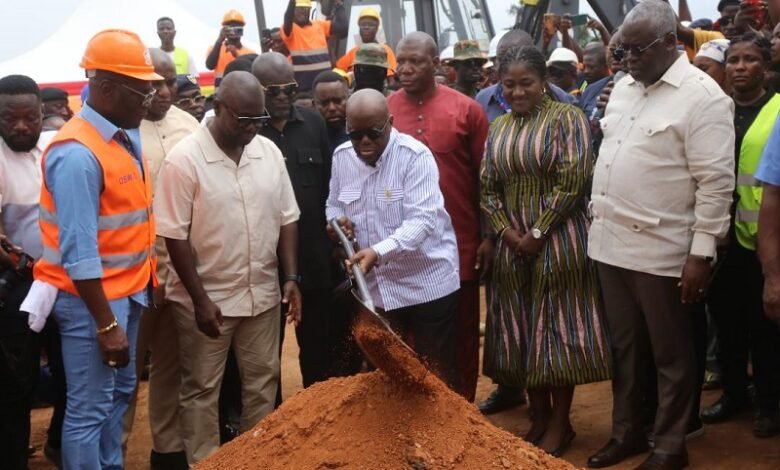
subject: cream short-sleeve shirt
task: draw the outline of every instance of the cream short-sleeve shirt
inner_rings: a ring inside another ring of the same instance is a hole
[[[217,145],[205,124],[174,147],[163,162],[158,178],[154,206],[158,235],[167,238],[189,241],[199,277],[209,297],[221,310],[223,316],[234,317],[255,316],[277,305],[281,300],[278,276],[277,246],[281,227],[297,221],[300,214],[281,152],[271,141],[259,136],[246,146],[237,166]],[[166,287],[166,299],[192,308],[192,300],[171,265],[171,272]]]

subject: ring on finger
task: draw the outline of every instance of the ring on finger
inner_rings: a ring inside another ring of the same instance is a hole
[[[108,366],[113,368],[117,366],[117,362],[113,360],[106,361]]]

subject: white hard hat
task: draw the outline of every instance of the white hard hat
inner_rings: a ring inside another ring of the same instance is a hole
[[[573,63],[575,66],[580,62],[575,52],[567,48],[559,47],[554,50],[550,56],[547,62],[548,67],[551,63],[558,62],[562,62]]]
[[[488,58],[495,58],[497,55],[497,51],[498,45],[500,41],[507,32],[508,34],[508,29],[500,32],[493,37],[490,42],[489,47]]]
[[[454,46],[450,46],[441,51],[441,52],[439,56],[440,61],[443,61],[441,62],[452,60],[454,57]]]

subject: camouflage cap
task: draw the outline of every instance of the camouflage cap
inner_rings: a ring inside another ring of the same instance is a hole
[[[354,65],[365,65],[376,66],[388,69],[389,67],[386,50],[382,45],[374,43],[368,43],[360,46],[356,53]]]
[[[456,43],[454,47],[454,56],[452,61],[462,61],[474,59],[480,59],[488,61],[480,49],[479,41],[473,40],[461,40]]]

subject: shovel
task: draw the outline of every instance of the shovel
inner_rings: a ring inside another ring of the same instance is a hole
[[[376,311],[368,289],[365,277],[358,265],[352,265],[353,284],[352,295],[356,302],[357,308],[357,315],[353,325],[353,334],[360,348],[371,363],[393,379],[408,384],[422,384],[427,373],[427,369],[418,358],[416,354],[392,329],[385,319]],[[350,261],[354,256],[354,249],[352,244],[341,229],[335,218],[329,222],[338,237]]]

